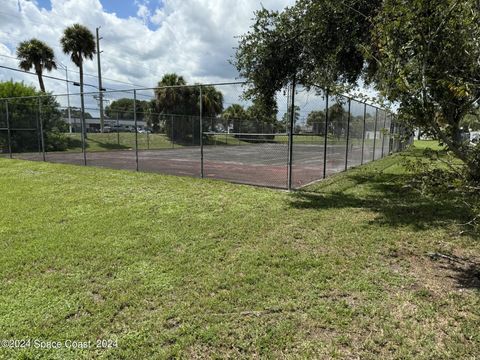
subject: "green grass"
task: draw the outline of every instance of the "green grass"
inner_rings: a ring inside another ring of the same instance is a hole
[[[87,151],[102,151],[128,149],[135,149],[135,133],[121,132],[123,133],[88,133],[86,144]],[[143,150],[150,149],[157,149],[172,148],[172,141],[164,134],[147,134],[138,134],[138,147]],[[71,134],[65,134],[71,139],[68,151],[81,151],[81,133],[73,133]],[[174,147],[181,147],[181,144],[175,144]]]
[[[87,151],[101,151],[135,149],[135,133],[120,132],[122,133],[89,133],[87,137],[86,144]],[[191,144],[186,143],[182,144],[178,143],[172,144],[172,141],[164,134],[138,134],[138,146],[140,150],[157,149],[166,149],[174,147],[180,147]],[[209,135],[205,140],[205,145],[250,145],[257,142],[243,140],[228,134]],[[324,146],[324,136],[302,136],[296,135],[294,139],[294,144],[304,144],[319,145]],[[65,134],[71,140],[67,151],[78,152],[82,150],[81,143],[81,133]],[[271,143],[288,144],[288,135],[277,135],[273,139],[265,141]],[[331,145],[346,145],[346,140],[332,137],[327,141]],[[361,145],[361,139],[353,139],[349,142],[354,145]],[[373,145],[373,140],[366,140],[365,145]]]
[[[3,198],[0,213],[0,339],[42,339],[47,341],[117,339],[119,348],[78,350],[0,349],[0,358],[47,359],[107,358],[111,359],[194,358],[383,358],[422,359],[475,358],[480,352],[480,300],[478,273],[465,265],[432,260],[424,254],[435,251],[466,257],[477,264],[480,257],[479,235],[460,225],[470,220],[469,210],[448,199],[436,201],[423,197],[404,186],[408,176],[396,155],[323,181],[301,192],[292,193],[206,180],[45,163],[0,159],[0,190]],[[412,150],[410,156],[420,156],[419,150]]]
[[[229,134],[223,134],[219,135],[213,135],[209,137],[208,144],[223,145],[247,145],[252,144],[252,140],[246,141]],[[316,135],[304,135],[294,135],[294,144],[316,145],[323,146],[325,141],[324,136]],[[273,139],[269,139],[265,140],[267,143],[288,144],[288,135],[275,135]],[[333,145],[346,145],[346,139],[329,136],[328,140],[328,144]],[[350,144],[357,145],[362,145],[362,139],[355,138],[350,140]],[[373,139],[365,140],[365,145],[373,145]]]
[[[445,147],[439,144],[440,143],[436,140],[417,140],[414,142],[415,148],[423,150],[429,148],[436,151],[440,150],[444,150]]]

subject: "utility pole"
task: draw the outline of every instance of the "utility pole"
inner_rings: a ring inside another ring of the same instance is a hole
[[[67,106],[69,126],[70,134],[72,131],[71,117],[70,100],[69,87],[68,74],[68,70],[66,65],[65,67],[66,77],[67,95]]]
[[[100,49],[100,41],[103,37],[99,37],[99,31],[100,27],[96,27],[96,35],[97,55],[98,77],[99,98],[100,118],[100,130],[103,134],[104,126],[104,118],[103,99],[103,95],[102,91],[103,91],[102,85],[101,68],[100,56],[101,52]]]

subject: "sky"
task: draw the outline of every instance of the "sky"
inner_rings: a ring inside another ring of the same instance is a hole
[[[233,58],[239,37],[247,32],[253,21],[255,11],[264,7],[271,10],[280,10],[294,4],[296,0],[2,0],[0,11],[0,65],[19,68],[15,53],[18,43],[35,37],[47,43],[54,51],[59,68],[44,74],[65,79],[67,66],[69,81],[79,81],[78,69],[62,51],[59,41],[65,28],[75,23],[84,24],[95,34],[95,28],[100,27],[101,62],[103,85],[108,91],[129,89],[155,87],[164,74],[173,72],[183,76],[188,83],[221,83],[241,80],[237,71],[230,62]],[[298,91],[296,104],[300,104],[301,122],[305,120],[310,111],[323,109],[324,100],[312,94]],[[98,91],[97,60],[85,61],[84,72],[85,92]],[[21,81],[38,88],[38,81],[36,76],[0,68],[0,81],[12,80]],[[242,102],[242,86],[217,87],[225,96],[224,107],[236,102],[248,106],[248,102]],[[55,94],[67,94],[67,86],[65,81],[44,78],[46,90]],[[79,96],[57,97],[62,106],[79,106]],[[98,114],[98,100],[90,94],[86,99],[87,106],[93,114]],[[280,117],[287,108],[287,93],[278,95],[278,105]],[[133,93],[111,93],[105,96],[105,104],[122,97],[133,97]],[[153,91],[138,91],[138,99],[145,100],[153,99]],[[79,88],[70,85],[68,90],[70,94],[79,92]],[[376,96],[372,89],[361,89],[366,95]]]
[[[58,62],[68,67],[70,80],[78,81],[77,68],[62,51],[59,41],[65,28],[75,23],[86,25],[95,34],[95,27],[100,27],[101,41],[103,86],[109,89],[127,89],[133,86],[154,87],[164,74],[174,72],[184,76],[188,83],[219,83],[239,80],[237,71],[229,62],[233,57],[239,36],[247,32],[254,16],[254,12],[263,6],[268,9],[279,10],[293,4],[293,0],[102,0],[3,0],[0,12],[0,65],[17,68],[19,62],[15,58],[15,50],[19,42],[35,37],[46,42],[54,51]],[[38,87],[37,77],[0,68],[0,81],[13,79]],[[85,84],[98,85],[96,58],[85,63]],[[57,94],[66,92],[66,83],[61,81],[45,79],[46,90]],[[46,75],[65,78],[65,71],[60,68]],[[84,89],[95,90],[93,86]]]

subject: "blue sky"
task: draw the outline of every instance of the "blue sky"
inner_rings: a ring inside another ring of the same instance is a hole
[[[184,77],[188,83],[221,83],[241,80],[237,70],[230,62],[234,56],[239,36],[248,32],[255,11],[263,7],[279,11],[296,0],[1,0],[0,21],[0,64],[11,69],[0,68],[0,81],[14,80],[38,87],[36,75],[15,72],[18,67],[15,50],[20,42],[34,38],[40,39],[53,49],[57,62],[68,67],[69,81],[78,81],[78,69],[62,50],[60,39],[65,28],[75,23],[83,24],[94,34],[96,27],[101,27],[102,69],[103,87],[112,92],[106,100],[114,100],[116,96],[125,96],[124,93],[114,91],[136,88],[152,88],[166,73],[176,73]],[[56,94],[65,94],[67,90],[65,69],[61,67],[46,74],[57,79],[44,78],[46,89]],[[96,58],[84,62],[85,83],[90,84],[89,90],[94,92],[98,84],[98,71]],[[240,101],[241,87],[224,87],[223,91],[225,98],[225,106]],[[153,91],[138,94],[143,99],[153,97]],[[87,101],[90,106],[95,104],[95,100],[88,96]],[[71,97],[72,105],[77,106],[75,97]],[[65,105],[65,97],[59,97],[59,101]],[[72,86],[68,92],[78,91]]]
[[[163,0],[99,0],[105,12],[110,13],[114,13],[120,18],[126,19],[130,17],[134,17],[137,16],[138,8],[141,5],[145,6],[153,14],[157,8],[161,8],[163,5]],[[39,7],[50,11],[52,7],[51,0],[35,0]],[[154,27],[149,22],[148,27],[152,29]]]
[[[114,0],[101,0],[102,5],[105,10],[110,13],[116,13],[119,17],[123,18],[127,18],[130,16],[135,16],[137,10],[137,6],[134,1]],[[40,7],[51,11],[51,0],[36,0],[39,6]],[[155,1],[146,5],[153,11],[155,7],[154,3],[159,3]]]
[[[57,61],[67,66],[70,80],[78,81],[78,69],[63,52],[59,41],[65,28],[75,23],[81,23],[95,33],[95,27],[101,27],[102,68],[103,86],[109,90],[122,90],[134,87],[150,88],[156,86],[164,74],[176,73],[184,77],[188,83],[221,83],[241,80],[237,70],[231,63],[238,45],[238,37],[246,33],[251,25],[254,12],[263,6],[274,11],[293,4],[296,0],[1,0],[0,21],[0,64],[14,69],[18,67],[15,50],[21,41],[38,38],[46,43],[54,50]],[[49,73],[58,79],[45,79],[46,89],[60,95],[66,93],[65,70],[60,68]],[[10,80],[21,81],[38,87],[37,76],[15,72],[10,69],[0,68],[0,81]],[[96,59],[84,62],[85,82],[96,86],[98,72]],[[239,102],[240,89],[224,89],[226,102]],[[303,94],[298,94],[299,102]],[[285,101],[281,106],[287,106]]]

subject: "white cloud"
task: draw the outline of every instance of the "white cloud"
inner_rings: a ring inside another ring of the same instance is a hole
[[[34,2],[25,0],[6,0],[2,5],[0,16],[0,52],[12,56],[18,42],[34,37],[44,40],[53,48],[59,60],[71,68],[76,70],[66,55],[62,53],[59,42],[63,29],[76,22],[84,24],[94,33],[96,26],[101,26],[102,68],[105,77],[152,87],[166,72],[176,72],[186,77],[189,82],[213,82],[233,80],[239,75],[229,62],[234,53],[233,49],[237,44],[235,37],[244,33],[248,30],[254,11],[262,7],[260,0],[166,0],[151,14],[145,1],[136,1],[138,12],[126,20],[104,10],[99,0],[52,0],[51,10],[41,9]],[[36,85],[36,78],[1,69],[0,80],[11,79],[26,79]],[[262,4],[267,8],[280,9],[294,2],[294,0],[263,0]],[[97,74],[96,61],[87,61],[84,68],[87,73]],[[59,83],[46,80],[47,87],[55,92],[64,91]],[[127,86],[105,81],[110,88],[123,88]],[[0,63],[12,65],[11,61],[1,58]],[[50,73],[54,76],[62,76],[59,71]],[[93,77],[90,82],[96,82]]]
[[[137,12],[137,17],[138,17],[143,20],[144,25],[148,25],[151,15],[148,5],[149,5],[149,1],[139,2],[141,1],[135,0],[135,4],[136,4],[138,9]]]
[[[26,0],[4,0],[0,12],[0,53],[14,58],[16,45],[21,41],[36,37],[44,41],[54,49],[57,59],[68,67],[70,80],[78,81],[77,68],[62,51],[59,40],[65,27],[77,22],[87,26],[94,34],[96,27],[101,26],[102,72],[104,79],[103,86],[109,89],[125,89],[133,86],[108,80],[113,79],[146,87],[154,87],[165,73],[174,72],[184,76],[189,83],[213,83],[234,81],[238,79],[238,72],[228,61],[233,57],[238,41],[235,37],[247,32],[252,21],[254,11],[264,7],[271,9],[280,9],[292,4],[296,0],[170,0],[158,1],[159,6],[150,12],[148,0],[135,0],[137,13],[126,19],[105,11],[99,0],[51,0],[51,10],[42,9],[35,2]],[[38,87],[37,77],[0,68],[0,81],[13,79]],[[65,82],[44,78],[47,90],[59,94],[66,93]],[[238,87],[222,88],[226,99],[225,106],[237,101],[242,89]],[[95,60],[85,62],[85,73],[97,75],[97,64]],[[0,56],[0,65],[17,67],[17,60]],[[97,85],[98,79],[92,76],[85,76],[85,84]],[[120,97],[132,96],[132,93],[107,94],[110,100]],[[65,78],[64,70],[59,69],[46,75]],[[87,107],[96,107],[96,103],[92,96],[87,96]],[[79,106],[78,96],[70,96],[71,105]],[[141,99],[147,99],[152,92],[142,91],[139,95]],[[70,86],[70,92],[78,92],[78,88]],[[66,96],[58,99],[65,106]],[[91,87],[85,87],[85,91],[97,91]]]

